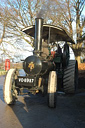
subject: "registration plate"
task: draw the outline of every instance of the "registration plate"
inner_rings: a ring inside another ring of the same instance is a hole
[[[19,78],[19,80],[18,78],[19,82],[24,83],[34,83],[34,79],[32,78]]]

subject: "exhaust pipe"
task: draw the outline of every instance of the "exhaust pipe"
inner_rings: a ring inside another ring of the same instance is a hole
[[[42,43],[42,39],[43,27],[43,19],[41,18],[36,18],[35,21],[35,39],[34,46],[35,48],[34,53],[40,56],[41,54]]]

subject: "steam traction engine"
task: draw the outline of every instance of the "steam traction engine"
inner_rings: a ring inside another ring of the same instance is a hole
[[[67,42],[74,43],[74,42],[62,28],[50,25],[43,24],[43,19],[41,18],[36,18],[35,21],[35,25],[29,27],[23,30],[25,33],[33,37],[34,37],[35,41],[34,42],[34,48],[33,55],[26,58],[23,63],[23,68],[25,72],[26,75],[22,76],[20,75],[18,70],[16,69],[10,69],[7,74],[5,80],[3,92],[4,92],[4,99],[7,104],[14,104],[14,103],[16,100],[18,95],[22,94],[24,89],[26,89],[30,92],[34,94],[38,93],[40,90],[44,96],[47,92],[48,106],[51,107],[55,107],[56,105],[56,99],[57,95],[56,94],[57,90],[60,90],[65,92],[66,93],[75,93],[77,87],[78,81],[78,70],[77,61],[73,60],[69,60],[69,47],[67,43]],[[59,41],[64,41],[65,43],[62,50],[58,42],[61,42]]]

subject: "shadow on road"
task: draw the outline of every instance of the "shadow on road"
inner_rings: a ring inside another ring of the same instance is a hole
[[[48,108],[47,103],[47,96],[43,97],[42,96],[41,94],[25,96],[19,96],[18,100],[15,105],[9,106],[4,103],[3,96],[3,83],[4,79],[2,76],[0,83],[0,128],[84,128],[85,124],[85,90],[80,89],[78,93],[74,95],[70,95],[58,94],[57,101],[57,105],[55,109],[52,109]]]
[[[17,101],[15,105],[9,106],[6,105],[5,108],[5,114],[6,118],[9,118],[10,122],[9,120],[10,124],[11,124],[17,128],[17,127],[19,128],[23,127],[24,128],[54,128],[58,127],[63,128],[70,128],[74,127],[81,128],[79,127],[83,128],[85,125],[85,93],[80,93],[82,94],[70,95],[60,95],[59,93],[58,98],[57,105],[56,109],[51,109],[47,107],[47,97],[42,97],[41,94],[35,95],[23,96],[19,96],[19,101]]]

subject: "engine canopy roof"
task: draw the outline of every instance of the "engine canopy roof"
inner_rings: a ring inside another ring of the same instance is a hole
[[[43,24],[43,33],[42,37],[44,40],[48,40],[49,38],[49,33],[50,35],[50,43],[53,42],[60,41],[64,41],[69,42],[73,44],[75,44],[74,39],[73,41],[72,37],[70,37],[68,32],[61,28],[62,27],[47,24]],[[36,36],[35,35],[35,25],[31,25],[33,26],[28,26],[28,27],[22,30],[24,32],[32,37]]]

